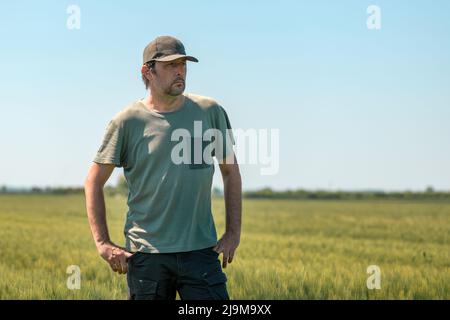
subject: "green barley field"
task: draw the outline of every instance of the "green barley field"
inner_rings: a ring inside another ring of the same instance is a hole
[[[228,289],[232,299],[450,299],[450,202],[378,201],[310,201],[272,200],[244,200],[243,204],[243,225],[241,242],[233,262],[224,270],[228,278]],[[83,195],[0,195],[0,299],[126,299],[126,282],[124,276],[113,273],[97,253],[92,240],[85,212]],[[126,211],[126,200],[122,197],[108,197],[106,201],[111,235],[116,243],[123,244],[122,230]],[[81,289],[69,290],[66,285],[69,275],[65,271],[69,265],[79,265],[81,272]],[[368,276],[367,267],[371,265],[378,265],[381,271],[381,288],[369,290],[366,284]],[[224,207],[221,199],[215,199],[212,206],[219,235],[224,231]]]

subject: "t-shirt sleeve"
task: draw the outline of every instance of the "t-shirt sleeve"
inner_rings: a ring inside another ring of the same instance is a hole
[[[222,143],[222,149],[218,143],[216,146],[216,151],[215,155],[219,163],[222,163],[229,155],[234,154],[233,145],[235,145],[235,141],[232,130],[231,124],[228,116],[225,110],[222,106],[218,105],[218,109],[216,115],[216,128],[220,131],[222,138],[223,136]]]
[[[125,138],[123,124],[122,122],[115,118],[109,122],[106,129],[101,146],[98,150],[93,161],[97,163],[104,164],[113,164],[117,167],[122,167],[126,166]]]

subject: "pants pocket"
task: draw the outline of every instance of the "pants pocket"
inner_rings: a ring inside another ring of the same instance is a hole
[[[130,257],[126,258],[126,262],[129,262],[135,258],[140,252],[139,251],[132,253],[132,255]]]
[[[229,297],[226,286],[227,278],[224,272],[216,272],[214,273],[205,273],[203,274],[203,278],[206,283],[212,300],[229,300]]]
[[[154,300],[156,299],[158,283],[157,281],[142,279],[136,279],[132,277],[131,276],[130,298],[133,300]]]
[[[218,258],[219,255],[220,254],[213,250],[214,247],[208,247],[208,248],[197,250],[194,252],[200,254],[200,255],[209,257]]]

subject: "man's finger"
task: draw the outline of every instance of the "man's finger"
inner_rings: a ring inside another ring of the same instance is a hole
[[[119,274],[125,274],[126,272],[125,271],[125,267],[122,265],[120,265],[119,270]]]
[[[114,271],[119,273],[120,275],[122,272],[122,264],[121,260],[125,258],[124,257],[123,254],[119,253],[118,253],[111,259],[111,263]]]
[[[222,264],[223,268],[226,268],[229,255],[229,253],[224,251],[223,254],[223,262]]]
[[[124,251],[125,257],[127,259],[129,258],[134,254],[127,251]]]
[[[113,271],[116,272],[118,271],[117,265],[113,263],[111,263],[110,266]]]
[[[132,253],[125,251],[125,261],[128,262],[130,258],[134,256],[137,252]]]
[[[234,255],[234,251],[230,251],[229,260],[228,258],[228,263],[231,263],[233,261]]]
[[[217,252],[217,253],[221,253],[223,250],[222,246],[220,245],[222,244],[219,244],[215,246],[213,250]]]
[[[121,273],[124,274],[127,272],[127,265],[125,251],[124,254],[120,255],[119,258]]]

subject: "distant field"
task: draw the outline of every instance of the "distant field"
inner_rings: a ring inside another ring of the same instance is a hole
[[[228,277],[228,289],[232,299],[450,299],[450,202],[365,201],[300,201],[278,200],[244,200],[243,232],[240,246],[233,262],[224,270]],[[0,299],[126,299],[126,278],[113,273],[97,253],[92,240],[85,212],[83,196],[13,195],[0,195]],[[126,211],[125,198],[106,198],[110,231],[115,242],[123,244],[122,230]],[[368,290],[366,284],[368,276],[366,270],[369,265],[378,265],[381,270],[381,290]],[[78,265],[81,270],[81,290],[68,290],[66,268],[70,265]],[[221,200],[215,200],[213,209],[219,235],[224,231],[224,209]]]

